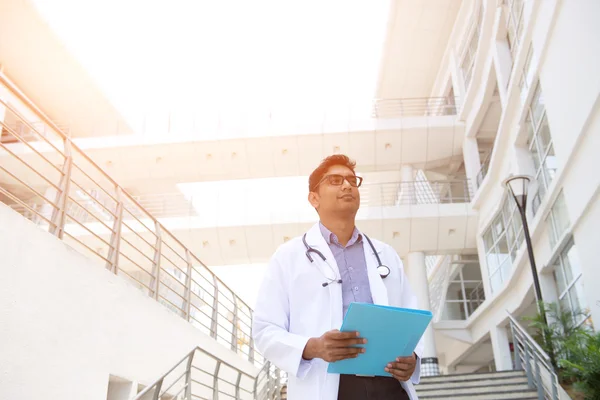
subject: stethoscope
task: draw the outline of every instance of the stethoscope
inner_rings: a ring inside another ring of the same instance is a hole
[[[377,270],[381,278],[384,279],[388,277],[391,271],[389,267],[383,264],[371,240],[367,235],[363,234],[370,246],[376,258],[378,265]],[[306,232],[302,238],[303,244],[305,245],[306,249],[305,255],[312,264],[314,260],[310,253],[314,253],[318,255],[331,269],[335,273],[334,269],[331,266],[322,252],[308,245],[306,238]],[[325,277],[330,282],[324,282],[321,286],[325,287],[332,283],[342,283],[342,279],[332,279]]]

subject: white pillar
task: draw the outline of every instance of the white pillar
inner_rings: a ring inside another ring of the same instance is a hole
[[[477,180],[477,176],[481,168],[481,163],[480,159],[478,146],[476,138],[472,137],[465,137],[463,143],[463,154],[466,173],[467,177],[471,184],[473,192],[478,188]]]
[[[493,326],[490,331],[490,335],[496,368],[497,371],[504,371],[513,369],[512,357],[511,356],[508,331],[506,327]]]
[[[422,252],[412,252],[407,255],[407,264],[406,273],[410,284],[417,297],[419,309],[431,310],[429,291],[429,286],[425,261],[425,254]],[[433,327],[431,323],[427,328],[423,336],[424,346],[424,351],[421,357],[421,372],[422,376],[439,375],[439,369]]]
[[[398,197],[398,203],[402,205],[406,205],[413,204],[415,196],[414,174],[414,170],[412,165],[401,165],[401,183],[399,188]]]

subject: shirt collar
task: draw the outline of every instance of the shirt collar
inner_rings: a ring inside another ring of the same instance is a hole
[[[329,246],[333,243],[338,244],[337,236],[334,234],[319,221],[319,227],[322,235]],[[359,230],[355,227],[352,235],[346,246],[347,247],[360,242],[362,239],[362,235]]]

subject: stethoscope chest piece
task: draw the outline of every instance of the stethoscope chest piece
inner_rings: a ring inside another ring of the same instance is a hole
[[[381,264],[377,267],[377,270],[381,278],[384,279],[389,276],[389,275],[391,271],[389,267],[385,265]]]

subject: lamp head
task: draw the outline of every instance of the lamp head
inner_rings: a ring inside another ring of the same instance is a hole
[[[511,176],[503,181],[503,186],[508,189],[519,209],[526,209],[528,192],[529,185],[532,179],[530,176],[522,175],[515,175]]]

